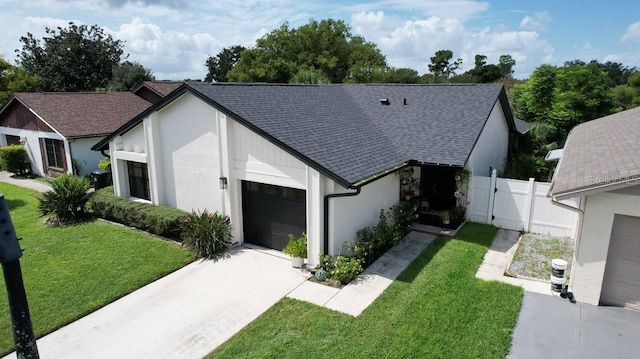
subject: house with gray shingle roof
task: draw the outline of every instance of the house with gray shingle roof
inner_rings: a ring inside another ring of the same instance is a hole
[[[88,174],[97,168],[98,161],[103,158],[101,154],[91,150],[91,146],[117,129],[129,120],[150,106],[149,102],[130,92],[94,93],[14,93],[0,110],[0,146],[15,144],[23,144],[29,157],[33,173],[40,176],[55,176],[62,173],[72,173],[74,160],[80,167],[80,174]]]
[[[181,86],[92,147],[110,154],[116,195],[184,209],[217,211],[231,217],[234,238],[241,243],[250,243],[281,250],[289,233],[307,232],[309,240],[309,262],[315,264],[320,253],[338,254],[343,242],[353,240],[357,231],[378,221],[379,210],[397,204],[400,196],[400,169],[412,167],[417,186],[411,195],[416,196],[432,211],[442,211],[455,206],[456,174],[465,169],[477,175],[489,175],[491,169],[502,170],[506,164],[509,134],[517,132],[502,84],[439,85],[353,84],[313,85],[210,83],[188,83]]]
[[[549,194],[555,202],[570,198],[580,198],[581,207],[575,210],[581,215],[572,269],[570,285],[578,300],[595,305],[601,303],[640,309],[640,119],[640,106],[578,125],[570,132],[554,174]]]

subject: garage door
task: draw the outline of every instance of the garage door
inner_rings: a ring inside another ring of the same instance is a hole
[[[609,246],[601,296],[601,303],[625,307],[640,310],[640,217],[616,215],[614,219],[613,227]]]
[[[302,190],[259,183],[243,181],[243,215],[244,241],[266,247],[280,250],[288,243],[288,236],[291,232],[296,236],[300,236],[306,229],[306,192]]]

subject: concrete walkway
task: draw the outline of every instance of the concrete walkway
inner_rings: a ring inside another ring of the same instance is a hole
[[[476,277],[485,280],[494,280],[507,283],[513,285],[519,286],[530,292],[552,295],[551,287],[549,282],[522,279],[504,276],[504,274],[509,266],[517,248],[517,244],[520,237],[520,232],[511,230],[499,229],[495,236],[491,246],[485,254],[483,261],[476,273]]]
[[[39,181],[34,180],[20,177],[14,177],[11,173],[4,171],[0,171],[0,181],[12,184],[18,186],[31,189],[37,191],[41,192],[45,192],[51,190],[51,187],[48,185]]]
[[[292,269],[290,260],[253,249],[239,247],[231,252],[228,256],[217,261],[198,261],[152,283],[38,340],[37,343],[41,357],[50,359],[59,358],[202,358],[256,318],[292,290],[307,281],[308,274]],[[15,353],[4,358],[15,358]]]
[[[596,306],[578,303],[573,304],[565,299],[525,291],[522,308],[514,331],[511,351],[507,358],[514,359],[561,358],[565,359],[640,358],[640,312],[622,308]]]
[[[399,244],[388,251],[353,281],[341,289],[310,281],[304,283],[288,294],[288,297],[306,301],[354,316],[360,315],[397,277],[437,236],[431,234],[416,232],[410,232]]]

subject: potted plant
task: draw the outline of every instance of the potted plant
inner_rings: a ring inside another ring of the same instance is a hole
[[[284,246],[283,252],[291,257],[291,263],[294,268],[300,268],[304,264],[304,260],[307,256],[307,237],[306,233],[302,233],[302,235],[297,239],[293,234],[289,234],[289,241],[285,247]]]
[[[450,217],[451,215],[449,211],[443,211],[441,214],[441,219],[443,224],[448,225],[450,222]]]

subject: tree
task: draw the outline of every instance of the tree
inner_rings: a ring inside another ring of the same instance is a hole
[[[246,48],[239,45],[235,45],[227,48],[223,48],[215,57],[209,57],[206,62],[208,72],[205,78],[205,82],[209,82],[213,81],[218,82],[228,82],[228,73],[239,60],[242,53]]]
[[[462,59],[459,58],[452,62],[451,61],[453,57],[453,52],[450,50],[440,50],[436,52],[434,56],[430,58],[431,62],[428,66],[431,73],[433,73],[436,79],[444,77],[447,83],[449,82],[451,75],[455,75],[455,71],[459,68],[462,63]]]
[[[0,56],[0,108],[13,92],[29,92],[37,90],[39,85],[39,80],[37,76],[32,75],[28,75],[26,71],[21,67],[11,65]]]
[[[499,59],[498,68],[500,69],[502,77],[506,79],[511,78],[513,74],[513,68],[516,64],[516,61],[509,55],[501,55]]]
[[[109,86],[109,90],[114,91],[130,91],[132,90],[143,81],[152,81],[154,78],[150,70],[144,68],[140,63],[126,61],[120,64],[119,64],[112,69],[112,78]]]
[[[349,27],[343,21],[328,19],[319,22],[314,20],[296,29],[291,29],[286,23],[257,40],[255,47],[242,52],[240,58],[227,74],[229,81],[245,82],[250,81],[289,83],[298,72],[314,69],[320,72],[332,83],[338,83],[347,81],[358,82],[369,82],[374,68],[386,68],[386,59],[375,45],[365,40],[361,37],[352,35]]]
[[[119,64],[122,56],[124,43],[119,40],[114,40],[111,35],[105,34],[103,29],[96,25],[89,27],[85,25],[77,25],[70,21],[68,28],[46,29],[47,35],[41,40],[36,38],[30,33],[19,39],[22,43],[22,49],[17,49],[18,61],[29,74],[40,76],[42,89],[48,91],[92,91],[98,88],[106,88],[112,78],[112,72],[114,67]]]

